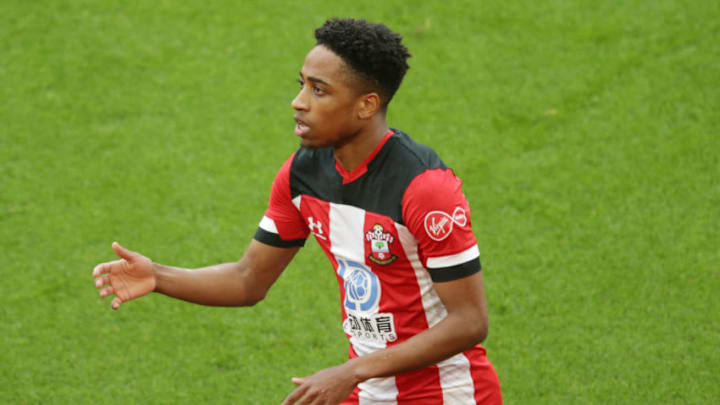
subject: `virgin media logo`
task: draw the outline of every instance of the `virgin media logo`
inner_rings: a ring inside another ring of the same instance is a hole
[[[430,238],[436,241],[441,241],[447,238],[452,232],[454,225],[462,227],[467,224],[467,217],[464,209],[458,206],[455,209],[451,215],[443,211],[431,211],[425,216],[424,223],[426,232]]]

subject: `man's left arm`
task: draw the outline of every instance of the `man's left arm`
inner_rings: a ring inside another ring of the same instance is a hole
[[[447,311],[447,317],[436,325],[401,343],[373,353],[350,360],[341,365],[322,370],[308,377],[292,379],[299,387],[288,396],[283,405],[334,404],[340,403],[350,395],[357,384],[371,378],[390,376],[426,367],[465,351],[480,343],[486,338],[488,331],[488,315],[481,271],[469,276],[451,281],[433,283],[435,288]]]

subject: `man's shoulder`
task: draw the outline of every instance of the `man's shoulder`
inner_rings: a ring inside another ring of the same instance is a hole
[[[412,176],[419,174],[427,170],[436,169],[445,169],[447,167],[435,151],[430,147],[415,140],[403,131],[396,129],[391,129],[394,133],[388,142],[388,148],[385,148],[383,156],[379,156],[378,163],[385,165],[391,165],[406,172]]]

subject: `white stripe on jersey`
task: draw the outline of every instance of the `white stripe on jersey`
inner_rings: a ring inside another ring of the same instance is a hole
[[[273,234],[277,234],[279,233],[276,226],[275,222],[270,218],[264,215],[259,224],[259,227],[268,232],[275,233]]]
[[[427,268],[441,268],[454,266],[465,263],[476,258],[480,256],[478,247],[476,243],[470,248],[462,252],[452,255],[440,257],[433,257],[427,259]]]
[[[348,260],[363,264],[365,260],[364,228],[365,222],[365,210],[352,206],[334,203],[330,203],[329,214],[329,221],[330,251],[335,257],[336,261]],[[395,382],[395,377],[387,377],[385,378],[373,378],[359,384],[359,405],[366,405],[381,404],[385,405],[396,404],[398,392]],[[359,357],[385,348],[386,344],[382,342],[372,343],[360,341],[354,336],[349,339],[353,349]]]
[[[387,377],[385,378],[375,378],[369,379],[362,383],[358,384],[360,391],[358,395],[359,401],[359,405],[396,405],[398,393],[395,382],[395,377]]]
[[[418,255],[418,245],[416,240],[407,227],[396,223],[395,225],[398,232],[398,236],[404,251],[414,270],[420,291],[422,303],[424,308],[428,327],[432,327],[438,323],[447,316],[447,311],[433,288],[432,281],[428,272],[423,266]]]
[[[358,397],[359,399],[359,405],[384,405],[397,404],[396,399],[398,395],[398,391],[395,382],[395,376],[381,378],[371,378],[357,385],[360,390]],[[386,345],[384,344],[379,348],[372,348],[358,343],[355,337],[351,337],[350,341],[356,354],[360,356],[374,352],[380,349],[384,349]]]
[[[331,253],[338,259],[350,260],[359,263],[364,263],[365,259],[364,255],[365,249],[363,236],[364,234],[365,210],[353,206],[331,203],[329,209]]]
[[[443,401],[445,404],[472,405],[476,404],[474,397],[474,383],[471,374],[469,361],[462,352],[450,358],[437,363],[443,395]]]
[[[433,287],[429,272],[423,267],[418,255],[418,246],[416,240],[407,227],[396,223],[399,239],[407,257],[415,271],[416,278],[421,292],[421,298],[429,328],[433,327],[447,316],[446,309]],[[443,403],[456,405],[475,404],[474,395],[474,382],[471,375],[469,361],[462,352],[452,357],[437,363],[440,381],[443,393]]]

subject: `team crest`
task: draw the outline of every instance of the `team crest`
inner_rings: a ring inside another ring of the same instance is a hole
[[[394,238],[392,234],[385,232],[383,226],[379,224],[375,224],[372,229],[366,233],[366,240],[370,242],[371,246],[371,252],[368,256],[368,259],[377,264],[382,265],[387,265],[394,262],[398,257],[390,252],[390,246],[393,242]]]

